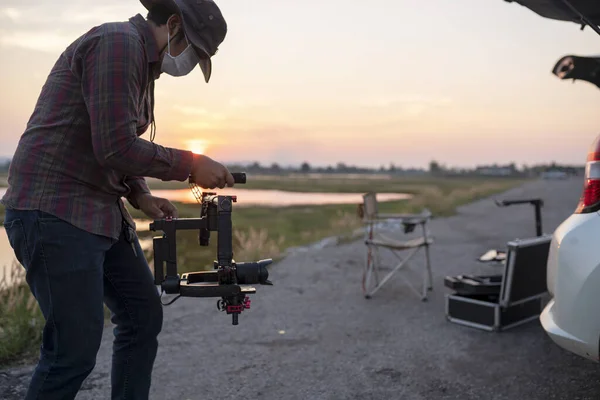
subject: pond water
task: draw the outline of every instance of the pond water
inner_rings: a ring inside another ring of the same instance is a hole
[[[350,204],[358,204],[362,202],[362,193],[326,193],[292,192],[273,190],[260,190],[227,188],[213,191],[223,195],[237,195],[236,207],[260,206],[279,207],[305,205]],[[4,229],[0,226],[0,286],[4,278],[7,282],[12,283],[10,273],[15,262],[13,250],[8,242]],[[152,190],[153,195],[184,203],[195,203],[197,202],[190,189],[179,189],[177,190]],[[382,202],[389,201],[409,199],[411,195],[400,193],[382,193],[377,195],[377,199]],[[136,221],[138,230],[147,230],[149,221]],[[4,195],[6,188],[0,188],[0,198]],[[23,268],[19,264],[17,268]]]
[[[235,207],[258,206],[270,206],[274,207],[281,206],[314,205],[339,204],[357,204],[362,202],[362,193],[344,193],[294,192],[275,190],[263,190],[228,188],[212,191],[224,195],[233,195],[237,196],[238,200]],[[153,190],[152,193],[156,196],[166,198],[172,201],[186,203],[196,203],[196,200],[190,189],[178,189],[174,190]],[[378,193],[377,196],[378,201],[387,201],[402,200],[411,198],[411,194],[397,193]],[[0,199],[4,194],[7,188],[0,188]]]
[[[211,191],[223,195],[233,195],[237,196],[237,200],[236,207],[256,206],[269,206],[273,207],[282,206],[313,205],[340,204],[357,204],[362,202],[362,194],[358,193],[323,193],[301,192],[294,192],[275,190],[261,190],[230,188],[226,188],[215,191]],[[153,195],[175,201],[185,203],[197,203],[196,199],[189,189],[179,189],[175,190],[152,190]],[[382,193],[377,195],[378,201],[385,201],[402,200],[410,198],[410,195],[399,193]]]

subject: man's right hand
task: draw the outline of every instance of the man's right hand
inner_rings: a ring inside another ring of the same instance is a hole
[[[190,176],[190,182],[194,183],[204,189],[224,188],[226,186],[232,187],[234,184],[234,179],[232,175],[225,166],[204,155],[194,154],[192,169]]]

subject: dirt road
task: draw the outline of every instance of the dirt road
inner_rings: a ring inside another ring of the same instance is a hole
[[[392,399],[415,400],[453,399],[567,400],[600,398],[599,366],[565,352],[548,339],[537,321],[503,333],[489,333],[453,324],[445,320],[444,295],[449,292],[442,283],[445,275],[478,272],[481,267],[474,259],[490,248],[502,247],[507,240],[535,236],[533,208],[528,205],[498,208],[490,198],[461,208],[455,217],[434,220],[430,227],[436,241],[432,249],[434,288],[429,302],[423,303],[397,279],[392,280],[369,301],[362,296],[360,285],[365,249],[360,241],[321,250],[313,254],[295,254],[277,264],[271,271],[274,287],[259,287],[259,292],[252,296],[252,309],[242,315],[238,326],[232,326],[230,317],[217,311],[214,300],[181,299],[165,310],[165,322],[153,379],[152,399],[246,399],[285,400]],[[544,232],[551,233],[575,208],[581,189],[581,178],[564,181],[537,181],[507,192],[498,198],[542,197],[546,202],[543,212]],[[112,331],[108,327],[96,366],[77,399],[110,399],[110,351]],[[0,397],[10,399],[26,385],[30,368],[4,373],[4,388],[0,388]],[[11,381],[12,390],[5,385]]]

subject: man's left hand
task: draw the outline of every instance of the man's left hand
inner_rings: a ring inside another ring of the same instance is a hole
[[[177,218],[178,216],[177,209],[170,201],[166,199],[153,196],[150,194],[143,194],[137,198],[137,202],[140,209],[145,214],[150,218],[154,219],[158,219],[168,217]]]

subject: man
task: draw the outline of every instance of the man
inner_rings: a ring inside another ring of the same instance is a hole
[[[163,147],[154,143],[154,82],[163,72],[177,77],[187,75],[199,64],[207,84],[211,75],[211,58],[226,35],[227,26],[218,7],[209,0],[140,0],[149,11],[147,19],[138,14],[126,22],[104,24],[92,29],[69,46],[56,62],[41,92],[36,107],[20,140],[9,170],[9,187],[2,201],[6,208],[5,229],[16,256],[27,272],[26,280],[46,319],[39,361],[28,389],[27,399],[73,399],[94,367],[103,331],[103,301],[109,307],[115,325],[111,379],[113,399],[147,399],[158,344],[157,337],[162,327],[162,308],[152,276],[134,231],[135,226],[121,199],[125,198],[150,218],[177,217],[177,210],[168,200],[152,196],[143,177],[153,177],[168,181],[190,181],[204,188],[233,186],[233,177],[225,167],[207,157],[176,149]],[[151,126],[150,141],[139,138]]]

